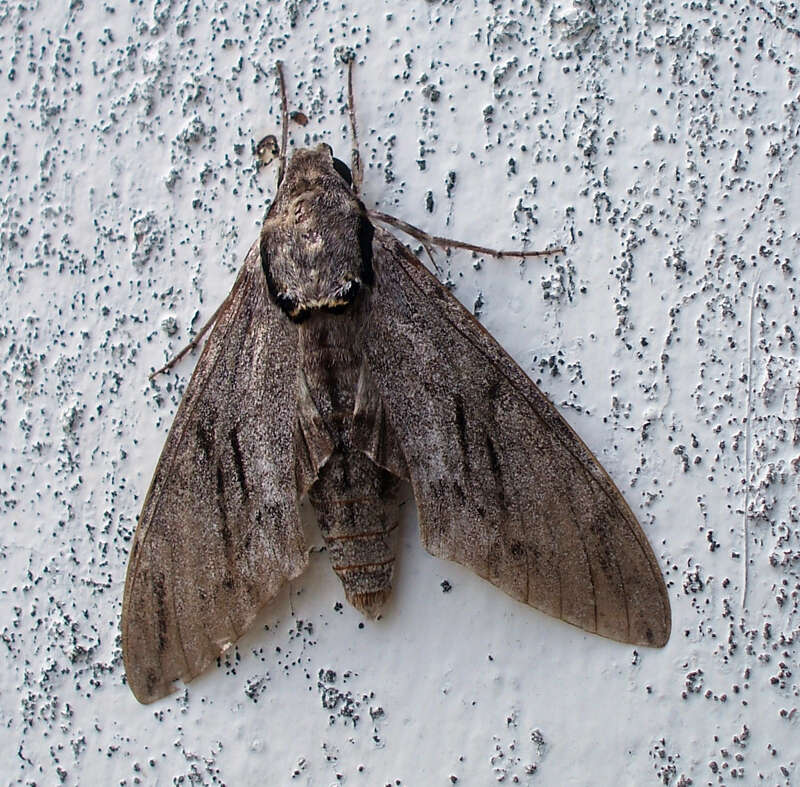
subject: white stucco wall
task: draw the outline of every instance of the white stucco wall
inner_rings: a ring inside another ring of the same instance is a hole
[[[800,18],[796,2],[632,3],[307,1],[38,3],[0,3],[2,314],[0,318],[0,761],[9,784],[349,784],[356,785],[800,783],[798,459],[800,455],[798,328]],[[667,577],[673,612],[673,636],[664,650],[634,649],[584,633],[510,600],[463,568],[428,557],[417,541],[413,500],[407,493],[394,596],[380,622],[365,622],[348,606],[324,552],[314,554],[310,571],[266,610],[224,664],[157,705],[140,707],[125,686],[118,630],[129,541],[161,446],[194,361],[151,383],[147,376],[199,328],[225,295],[274,191],[275,171],[254,166],[252,142],[279,128],[273,63],[285,61],[290,105],[308,115],[308,126],[292,128],[295,147],[323,139],[349,159],[341,46],[357,53],[356,86],[367,203],[437,233],[495,246],[567,244],[567,256],[527,262],[476,260],[466,252],[438,257],[461,299],[535,379],[603,462],[639,517]]]

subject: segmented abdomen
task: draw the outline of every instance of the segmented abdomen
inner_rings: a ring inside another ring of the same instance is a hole
[[[375,617],[390,593],[394,559],[390,535],[395,526],[394,508],[390,501],[397,480],[353,445],[353,422],[359,378],[363,363],[360,342],[361,317],[355,310],[338,315],[322,314],[316,315],[303,324],[299,332],[303,379],[310,402],[300,408],[300,415],[313,443],[313,432],[325,428],[325,438],[317,441],[333,445],[333,451],[321,467],[315,468],[317,479],[308,491],[309,499],[316,509],[321,530],[329,552],[332,566],[342,582],[348,601],[367,616]]]
[[[366,455],[357,450],[341,447],[336,449],[319,473],[318,479],[309,491],[309,497],[317,512],[320,528],[329,553],[332,567],[342,582],[348,602],[367,615],[374,618],[390,594],[394,563],[391,534],[396,524],[391,505],[385,502],[392,497],[396,481],[393,476],[373,463]]]

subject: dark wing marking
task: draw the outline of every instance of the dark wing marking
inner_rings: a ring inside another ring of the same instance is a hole
[[[376,282],[363,345],[372,378],[385,406],[405,458],[418,507],[422,542],[431,554],[465,564],[512,596],[582,628],[624,642],[662,647],[668,641],[671,624],[669,601],[658,563],[634,515],[600,464],[551,403],[494,340],[400,242],[387,232],[377,228],[372,251]]]
[[[248,254],[226,305],[216,322],[182,400],[152,480],[131,549],[123,601],[122,628],[123,653],[128,683],[139,701],[147,703],[171,693],[173,680],[189,681],[205,669],[250,626],[259,609],[274,596],[285,581],[299,575],[309,562],[298,515],[295,460],[297,372],[296,329],[269,300],[256,243]]]

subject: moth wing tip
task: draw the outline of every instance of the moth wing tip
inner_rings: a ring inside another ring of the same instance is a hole
[[[132,681],[126,674],[126,679],[129,687],[136,700],[143,705],[149,705],[174,693],[178,690],[174,680],[166,681],[160,681],[152,688],[148,685],[143,685],[137,680]]]
[[[648,625],[641,631],[635,632],[630,639],[633,645],[643,646],[658,649],[665,647],[670,639],[671,631],[671,621],[668,616],[656,626]]]

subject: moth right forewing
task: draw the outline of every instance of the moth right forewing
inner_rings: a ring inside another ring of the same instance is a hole
[[[189,681],[205,669],[249,627],[260,608],[289,580],[303,571],[308,559],[299,518],[295,471],[294,431],[297,387],[296,329],[268,299],[256,243],[249,252],[229,302],[208,339],[171,428],[146,499],[131,550],[123,602],[122,626],[123,654],[129,685],[139,701],[149,702],[168,694],[175,679]]]
[[[373,254],[376,282],[364,343],[370,374],[387,412],[406,462],[420,515],[420,534],[430,553],[462,563],[515,597],[590,631],[635,644],[664,645],[670,632],[669,602],[660,569],[646,538],[629,507],[599,463],[550,402],[466,309],[389,233],[376,229]]]

